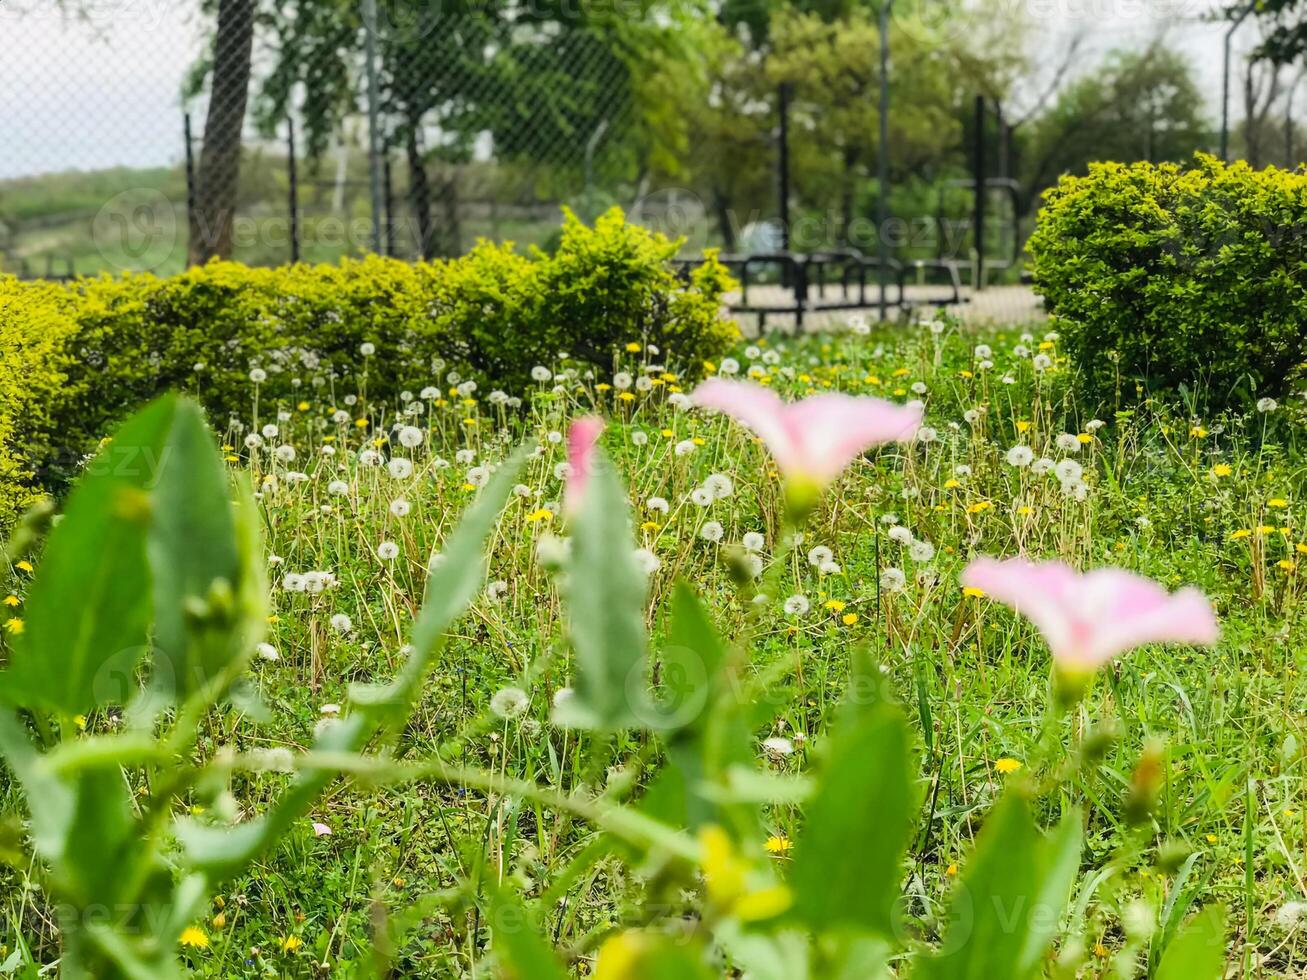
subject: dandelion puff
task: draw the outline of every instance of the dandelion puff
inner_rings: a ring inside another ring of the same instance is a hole
[[[340,633],[348,633],[352,631],[353,627],[352,619],[348,615],[341,613],[333,615],[330,619],[330,624],[333,629]]]
[[[936,549],[930,542],[918,540],[913,542],[909,547],[909,557],[914,561],[920,563],[929,562],[935,557]]]
[[[249,376],[250,381],[256,384],[261,384],[267,380],[267,374],[265,370],[256,367],[251,369],[248,376]]]
[[[638,447],[642,447],[647,445],[649,439],[648,434],[641,430],[637,430],[631,433],[631,440],[633,444]]]
[[[377,557],[383,561],[389,562],[393,561],[399,556],[400,550],[396,543],[389,541],[383,541],[376,549]]]
[[[810,564],[815,567],[819,567],[833,559],[833,552],[829,547],[823,546],[816,546],[809,551],[807,556]]]
[[[299,593],[305,591],[305,581],[304,576],[297,573],[289,573],[282,579],[282,587],[284,591],[292,593]]]
[[[883,590],[891,592],[895,592],[902,591],[906,585],[906,577],[903,571],[895,567],[885,568],[880,577],[880,585]]]
[[[673,450],[677,456],[684,457],[695,453],[698,447],[693,440],[688,439],[677,442]]]
[[[397,518],[403,518],[408,516],[411,511],[411,504],[406,500],[401,498],[392,501],[389,506],[390,513]]]
[[[714,498],[719,500],[730,497],[734,492],[734,482],[727,476],[719,473],[708,476],[704,481],[703,486],[711,492]]]
[[[1056,465],[1054,461],[1046,457],[1041,457],[1034,462],[1031,467],[1032,472],[1038,476],[1043,476],[1053,471]]]
[[[501,689],[492,696],[490,703],[490,710],[497,716],[506,720],[518,717],[525,712],[529,704],[529,698],[525,691],[519,688],[510,686]]]
[[[701,486],[692,491],[690,495],[691,502],[700,507],[709,507],[714,501],[714,497],[712,491],[705,487]]]
[[[670,511],[670,503],[663,497],[654,496],[649,498],[646,502],[646,507],[649,511],[665,515]]]
[[[1054,468],[1054,472],[1059,481],[1063,483],[1069,483],[1081,480],[1083,473],[1083,468],[1078,462],[1068,459],[1064,459],[1057,463]]]
[[[647,575],[652,575],[658,571],[661,567],[661,560],[650,550],[645,548],[635,549],[633,553],[638,567]]]
[[[276,662],[280,659],[279,654],[273,645],[265,642],[256,645],[256,653],[262,660],[270,662]]]
[[[1030,465],[1034,459],[1033,451],[1028,446],[1022,445],[1014,445],[1007,451],[1006,460],[1009,465],[1018,468],[1024,468]]]
[[[495,580],[488,584],[486,591],[488,599],[493,602],[500,602],[507,594],[510,587],[508,582],[504,580]]]
[[[1274,398],[1264,397],[1257,401],[1256,408],[1258,412],[1264,414],[1274,412],[1278,407],[1278,403]]]
[[[764,535],[758,532],[748,532],[742,536],[742,545],[747,551],[756,553],[762,551],[765,546],[765,539]]]
[[[837,575],[842,573],[842,567],[838,562],[832,561],[823,562],[818,568],[818,573],[824,576],[833,575]]]
[[[781,737],[771,737],[766,739],[761,743],[763,748],[767,755],[776,758],[782,758],[793,754],[794,750],[794,743],[789,739]]]
[[[387,470],[394,479],[402,480],[411,477],[414,471],[414,466],[412,462],[406,458],[400,457],[394,457],[387,464]]]
[[[1052,365],[1052,360],[1048,355],[1041,353],[1035,356],[1032,361],[1032,365],[1037,372],[1042,372],[1048,370]]]
[[[797,616],[803,616],[807,614],[810,609],[810,602],[805,595],[797,594],[791,596],[784,601],[783,608],[784,612],[788,615]]]
[[[398,441],[405,447],[411,449],[418,447],[424,442],[424,434],[422,430],[414,426],[404,426],[399,430],[398,437]]]
[[[699,529],[699,536],[706,541],[713,543],[719,543],[722,539],[724,535],[724,530],[722,525],[716,521],[708,521]]]
[[[907,528],[901,525],[896,525],[889,528],[888,535],[891,540],[902,545],[909,545],[913,540],[912,532]]]
[[[1079,453],[1081,444],[1077,436],[1069,433],[1063,433],[1058,436],[1056,440],[1057,447],[1064,452],[1071,453]]]

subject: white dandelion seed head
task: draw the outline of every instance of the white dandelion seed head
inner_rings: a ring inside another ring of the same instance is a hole
[[[787,615],[798,616],[804,616],[810,611],[810,602],[806,596],[799,594],[788,597],[783,604],[783,610]]]
[[[1275,411],[1278,407],[1278,403],[1274,398],[1264,397],[1257,401],[1256,408],[1259,413],[1265,414]]]
[[[888,535],[891,540],[903,545],[907,545],[911,543],[913,539],[913,534],[909,529],[901,525],[895,525],[890,527]]]
[[[424,442],[424,434],[422,430],[415,426],[402,426],[398,433],[398,440],[403,447],[410,449],[416,448]]]
[[[1083,477],[1083,468],[1078,462],[1069,459],[1065,459],[1058,462],[1054,468],[1054,472],[1058,480],[1064,483],[1078,481]]]
[[[510,686],[501,689],[492,696],[490,703],[490,710],[497,716],[506,720],[512,719],[521,715],[526,711],[529,704],[529,698],[525,691],[519,688]]]
[[[724,535],[724,529],[721,523],[714,521],[709,521],[702,525],[699,531],[699,536],[704,540],[713,543],[719,543],[722,539]]]
[[[348,615],[341,613],[337,613],[330,618],[330,625],[333,630],[340,633],[348,633],[352,631],[353,627],[352,619]]]
[[[657,572],[661,567],[661,560],[650,550],[646,548],[642,548],[634,550],[634,555],[637,564],[643,573],[650,576]]]
[[[670,511],[670,504],[665,498],[658,496],[652,496],[646,502],[646,508],[653,513],[666,514]]]
[[[673,450],[677,456],[685,457],[694,454],[698,448],[694,440],[688,439],[677,442]]]
[[[794,753],[794,745],[791,740],[783,737],[775,736],[765,739],[761,744],[765,754],[775,758],[783,758]]]
[[[1042,476],[1052,472],[1056,464],[1052,459],[1045,457],[1041,457],[1034,462],[1031,466],[1032,472],[1038,476]]]
[[[692,491],[689,498],[696,506],[703,507],[709,507],[714,501],[714,497],[712,493],[708,488],[701,486]]]
[[[399,547],[396,543],[389,541],[384,541],[378,545],[376,551],[377,557],[383,561],[389,562],[397,559],[400,553]]]
[[[747,551],[756,553],[762,551],[765,546],[765,539],[764,535],[758,532],[748,532],[742,536],[742,545]]]
[[[1011,447],[1006,454],[1006,460],[1009,465],[1018,468],[1023,468],[1031,465],[1034,459],[1033,451],[1028,446],[1019,444]]]
[[[820,545],[809,550],[807,557],[810,564],[815,567],[819,567],[833,559],[833,552],[829,547]]]
[[[889,567],[884,570],[881,575],[879,581],[882,589],[889,592],[895,592],[902,591],[906,585],[906,578],[905,574],[902,570],[895,567]]]
[[[714,498],[718,500],[730,497],[734,492],[734,485],[731,479],[724,474],[716,473],[708,476],[704,481],[703,486],[711,492]]]
[[[909,556],[913,561],[920,563],[930,562],[935,556],[936,552],[935,547],[930,542],[922,540],[916,540],[910,545],[908,550]]]
[[[389,506],[390,513],[397,518],[403,518],[408,516],[411,511],[411,506],[409,502],[401,497],[392,501]]]
[[[414,465],[409,459],[401,457],[394,457],[387,464],[387,470],[393,479],[406,479],[412,476],[414,471]]]

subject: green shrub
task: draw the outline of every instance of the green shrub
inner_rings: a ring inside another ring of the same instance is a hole
[[[684,284],[669,265],[678,244],[627,222],[616,208],[588,227],[569,212],[553,255],[483,242],[462,259],[414,264],[374,256],[325,267],[302,265],[271,269],[218,261],[167,279],[140,273],[86,280],[67,288],[0,279],[0,394],[20,392],[0,405],[0,527],[39,485],[57,489],[110,427],[166,389],[187,391],[202,402],[216,424],[249,417],[256,392],[250,374],[256,367],[268,375],[257,391],[262,403],[295,401],[303,385],[390,401],[403,390],[447,384],[447,368],[478,382],[483,393],[498,388],[517,394],[528,385],[532,366],[555,363],[560,352],[603,371],[611,365],[614,348],[633,341],[653,345],[692,372],[723,353],[739,335],[720,315],[722,294],[732,285],[724,267],[710,253]],[[375,346],[375,357],[360,354],[364,343]]]
[[[1209,408],[1246,407],[1251,396],[1283,396],[1307,355],[1307,175],[1269,168],[1256,172],[1244,162],[1228,165],[1201,153],[1189,171],[1173,165],[1095,163],[1085,177],[1065,177],[1048,195],[1030,246],[1036,282],[1078,370],[1077,385],[1087,401],[1112,408],[1145,392],[1187,389]]]
[[[47,284],[21,285],[15,280],[0,278],[0,528],[9,525],[19,512],[42,493],[35,471],[60,441],[55,412],[67,384],[69,340],[76,331],[68,295],[57,286]]]

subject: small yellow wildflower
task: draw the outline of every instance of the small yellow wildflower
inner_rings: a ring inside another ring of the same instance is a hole
[[[660,526],[657,522],[651,521],[647,521],[641,524],[641,530],[650,533],[658,531]]]
[[[212,925],[216,930],[220,930],[224,928],[227,922],[225,914],[226,913],[220,912],[212,918]]]
[[[1020,420],[1015,423],[1016,429],[1020,433],[1026,433],[1031,427],[1031,422],[1024,420]]]
[[[1277,562],[1277,567],[1285,571],[1291,572],[1297,569],[1296,562],[1290,559],[1283,559]]]
[[[1000,774],[1007,775],[1015,772],[1022,768],[1022,762],[1013,758],[1005,757],[997,760],[995,764],[995,768]]]
[[[1188,431],[1191,437],[1200,439],[1202,438],[1206,438],[1208,434],[1208,430],[1201,426],[1194,426]]]
[[[766,840],[765,847],[768,852],[775,854],[782,854],[789,851],[792,846],[792,842],[787,838],[783,836],[771,836]]]
[[[973,587],[966,587],[962,590],[965,597],[976,598],[983,598],[987,595],[983,590]]]
[[[554,515],[550,510],[544,508],[540,508],[527,515],[526,520],[532,523],[551,520]]]
[[[204,931],[198,927],[192,925],[183,930],[179,938],[180,945],[195,948],[208,948],[209,942],[208,938]]]
[[[15,565],[16,568],[30,574],[34,569],[30,562],[24,560],[20,560]]]
[[[21,601],[18,596],[10,594],[4,600],[4,605],[11,607],[17,607]]]
[[[302,941],[299,937],[291,935],[285,938],[281,943],[281,947],[284,952],[291,952],[299,948],[303,945]]]
[[[845,602],[837,599],[829,599],[824,604],[825,608],[834,612],[842,612],[846,605]]]
[[[624,402],[632,402],[637,398],[632,392],[624,391],[617,397]]]
[[[1252,531],[1248,529],[1238,529],[1230,535],[1230,540],[1239,540],[1250,537],[1252,535]]]
[[[1288,500],[1281,498],[1273,498],[1268,501],[1268,507],[1278,509],[1283,509],[1288,507]]]
[[[642,348],[640,343],[632,341],[626,344],[626,351],[630,353],[639,353]]]
[[[958,865],[955,863],[950,863],[946,869],[945,875],[950,877],[958,875]]]
[[[1217,463],[1211,470],[1213,477],[1222,478],[1231,476],[1233,472],[1232,465],[1225,463]]]
[[[845,625],[850,626],[856,624],[859,618],[856,613],[845,613],[842,617],[842,621]]]
[[[1089,444],[1093,442],[1093,435],[1089,433],[1081,433],[1077,435],[1077,440],[1082,444]]]
[[[19,635],[23,633],[25,629],[25,625],[22,619],[18,618],[11,618],[5,622],[4,627],[11,635]]]

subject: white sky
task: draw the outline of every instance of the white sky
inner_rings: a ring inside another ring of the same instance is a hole
[[[197,52],[200,30],[191,0],[90,0],[90,24],[63,17],[52,0],[0,0],[0,178],[46,172],[122,165],[143,166],[175,162],[182,156],[181,83]],[[1144,45],[1161,25],[1168,25],[1170,41],[1194,57],[1213,117],[1218,109],[1222,26],[1198,20],[1217,0],[1000,0],[1023,5],[1040,26],[1050,53],[1072,32],[1086,37],[1078,64],[1091,68],[1108,49]],[[1251,43],[1252,31],[1245,29],[1243,36]]]

